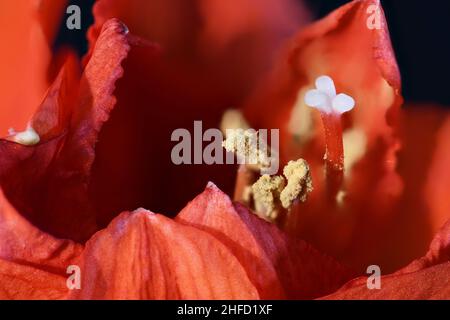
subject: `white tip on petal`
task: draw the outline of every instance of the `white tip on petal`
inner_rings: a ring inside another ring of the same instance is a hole
[[[342,114],[349,111],[353,109],[355,105],[355,100],[351,97],[345,94],[339,94],[333,99],[332,103],[333,111],[338,112],[336,113]]]
[[[316,79],[316,88],[320,91],[324,92],[325,93],[332,99],[336,96],[336,90],[334,82],[332,78],[328,76],[320,76],[320,77]]]
[[[12,138],[13,141],[19,144],[30,146],[38,144],[40,142],[40,138],[36,131],[31,127],[28,127],[26,131],[20,132],[15,134]]]

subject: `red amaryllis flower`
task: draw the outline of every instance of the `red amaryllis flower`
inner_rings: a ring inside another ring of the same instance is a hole
[[[305,29],[293,40],[279,66],[243,108],[248,122],[258,128],[280,128],[282,134],[280,154],[283,165],[303,157],[301,168],[312,175],[288,183],[289,191],[305,188],[302,204],[288,193],[290,207],[281,209],[273,224],[257,217],[272,218],[260,205],[256,192],[248,198],[240,194],[241,187],[250,187],[259,177],[250,167],[242,167],[236,197],[248,206],[232,201],[212,183],[172,219],[137,207],[173,215],[201,189],[205,175],[227,188],[235,181],[221,168],[175,167],[170,160],[170,133],[177,128],[189,127],[193,120],[203,120],[206,127],[218,125],[224,109],[241,103],[257,79],[263,76],[282,40],[296,27],[297,14],[291,1],[244,1],[240,11],[224,0],[195,1],[188,7],[184,1],[141,1],[99,0],[95,8],[96,22],[89,33],[90,49],[81,68],[73,53],[62,54],[63,65],[26,129],[0,140],[0,299],[208,299],[409,298],[449,298],[450,248],[449,224],[444,225],[450,205],[444,194],[449,181],[446,168],[448,125],[444,124],[445,113],[431,110],[425,118],[421,109],[401,109],[400,77],[390,43],[387,27],[380,10],[379,28],[367,29],[367,8],[378,1],[355,1]],[[383,277],[381,290],[369,290],[365,278],[349,281],[375,262],[388,276]],[[67,272],[73,266],[80,276],[79,287],[68,287]],[[278,206],[276,189],[263,189]],[[53,34],[49,18],[43,26],[49,40]],[[355,101],[357,106],[343,116],[338,113]],[[419,123],[429,135],[413,132]],[[145,12],[157,12],[151,24]],[[423,139],[425,152],[415,144]],[[304,101],[322,112],[306,108]],[[319,251],[300,239],[308,239]],[[170,4],[181,10],[168,10]]]

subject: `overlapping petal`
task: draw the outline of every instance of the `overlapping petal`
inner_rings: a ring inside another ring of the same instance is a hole
[[[81,252],[82,247],[68,240],[59,240],[41,231],[32,225],[12,207],[1,191],[0,196],[0,259],[31,266],[36,266],[41,269],[49,272],[53,272],[61,275],[66,273],[67,266],[75,262],[78,256]]]
[[[289,238],[274,226],[262,220],[242,206],[235,207],[229,198],[211,183],[202,194],[197,197],[183,209],[175,220],[141,209],[134,212],[126,212],[115,218],[107,228],[99,232],[87,242],[81,260],[82,279],[81,290],[72,291],[70,298],[75,299],[253,299],[307,298],[316,297],[333,291],[349,278],[350,272],[330,258],[320,254],[304,242]]]
[[[66,237],[80,241],[85,240],[96,231],[96,217],[88,193],[88,185],[90,170],[95,155],[94,150],[98,134],[115,103],[113,95],[116,80],[122,76],[122,62],[126,57],[130,47],[125,26],[115,19],[106,24],[93,52],[92,56],[81,77],[77,75],[79,71],[73,56],[69,55],[65,66],[49,91],[46,98],[33,119],[32,124],[37,132],[42,136],[41,143],[35,146],[22,146],[6,140],[1,141],[2,154],[0,170],[1,184],[6,195],[20,212],[36,225],[44,230],[60,237]]]
[[[255,285],[263,299],[285,298],[294,299],[304,299],[318,297],[336,289],[351,276],[350,272],[332,259],[320,253],[304,242],[298,239],[288,237],[275,226],[262,220],[243,206],[234,203],[213,184],[209,184],[205,191],[180,212],[176,220],[199,228],[208,231],[217,237],[231,249],[245,269],[250,279]]]
[[[215,238],[204,231],[177,223],[166,217],[141,209],[131,213],[123,213],[113,221],[107,229],[96,234],[86,245],[81,266],[83,276],[81,290],[72,292],[71,298],[82,299],[255,299],[259,297],[258,292],[249,280],[244,269],[228,248]]]

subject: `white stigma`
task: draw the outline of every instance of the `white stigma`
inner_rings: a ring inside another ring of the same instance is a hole
[[[342,114],[349,111],[353,109],[355,105],[355,100],[350,96],[342,93],[337,95],[334,82],[332,78],[328,76],[322,76],[317,78],[315,84],[317,89],[310,90],[306,93],[305,98],[305,103],[309,106],[317,109],[328,114],[333,113]]]
[[[27,146],[32,146],[37,144],[40,142],[40,138],[37,132],[29,125],[25,131],[21,132],[17,132],[16,133],[14,129],[9,129],[9,133],[12,137],[11,136],[11,140],[19,144]]]

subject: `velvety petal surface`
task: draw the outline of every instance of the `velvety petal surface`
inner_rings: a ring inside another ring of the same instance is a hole
[[[82,274],[81,290],[72,292],[71,298],[76,299],[255,299],[259,297],[258,292],[249,280],[244,269],[229,249],[218,240],[206,232],[180,224],[168,218],[141,209],[132,213],[128,212],[121,214],[104,230],[96,234],[86,245],[81,266]]]
[[[5,300],[53,300],[64,299],[67,295],[66,279],[62,276],[44,271],[35,267],[11,262],[0,259],[0,299]]]
[[[68,289],[66,285],[67,269],[70,265],[78,263],[78,258],[82,251],[82,247],[70,241],[57,239],[37,229],[18,213],[7,200],[0,188],[0,299],[62,299],[67,297]]]

